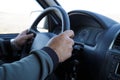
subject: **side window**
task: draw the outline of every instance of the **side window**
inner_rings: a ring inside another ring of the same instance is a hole
[[[35,16],[34,12],[38,11],[42,11],[43,10],[40,5],[35,1],[37,0],[0,0],[0,34],[16,33],[19,33],[24,30],[30,28],[31,24],[33,20],[32,21],[33,16],[35,19],[37,16]],[[33,15],[34,13],[34,16]]]

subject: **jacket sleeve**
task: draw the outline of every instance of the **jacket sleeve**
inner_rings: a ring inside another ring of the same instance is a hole
[[[0,39],[0,61],[2,61],[3,63],[2,64],[5,63],[9,63],[20,59],[20,50],[16,50],[15,46],[14,48],[13,46],[10,41],[11,40],[8,40]],[[1,64],[1,62],[0,63]]]
[[[0,80],[45,80],[46,77],[53,71],[55,67],[58,63],[58,58],[54,51],[50,48],[48,47],[43,48],[42,50],[38,50],[32,51],[30,55],[24,58],[19,61],[17,61],[12,63],[6,64],[2,64],[4,65],[0,66]]]
[[[13,52],[12,46],[10,40],[6,40],[0,39],[0,57],[5,56],[3,57],[7,56],[11,56]]]

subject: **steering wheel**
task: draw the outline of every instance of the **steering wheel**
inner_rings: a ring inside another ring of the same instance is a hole
[[[38,17],[34,22],[31,27],[30,29],[30,33],[31,32],[35,34],[35,37],[31,46],[31,50],[40,49],[45,46],[48,41],[54,36],[56,35],[54,33],[46,32],[42,33],[37,30],[37,26],[38,24],[42,19],[44,17],[52,12],[55,12],[58,16],[59,14],[59,17],[62,23],[61,30],[60,32],[62,32],[66,30],[69,30],[70,28],[70,24],[68,15],[65,11],[64,9],[63,9],[59,6],[51,6],[53,7],[46,8]]]

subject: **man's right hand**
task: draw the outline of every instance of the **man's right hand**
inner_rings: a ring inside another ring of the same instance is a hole
[[[72,38],[74,37],[74,32],[71,30],[66,30],[66,31],[54,37],[48,42],[47,46],[54,50],[56,53],[59,59],[59,62],[63,62],[64,61],[70,57],[71,57],[73,48],[74,42]]]

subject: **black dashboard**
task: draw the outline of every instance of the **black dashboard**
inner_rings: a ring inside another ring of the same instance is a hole
[[[120,24],[115,21],[104,16],[100,15],[96,13],[94,13],[87,11],[73,11],[69,13],[70,18],[71,28],[75,33],[74,41],[78,43],[82,43],[83,47],[84,46],[82,51],[79,51],[77,52],[79,55],[79,59],[76,58],[76,60],[78,60],[80,64],[79,63],[79,67],[82,67],[77,70],[79,70],[78,73],[79,75],[76,76],[81,76],[82,74],[82,77],[79,77],[78,80],[82,79],[87,80],[118,80],[120,79],[120,75],[118,75],[120,71],[119,70],[120,57],[119,56],[120,51],[114,52],[116,51],[116,47],[118,50],[120,46],[120,40],[119,36],[120,30]],[[113,55],[115,58],[116,54],[118,56],[117,59],[113,58]],[[78,55],[76,56],[77,58],[78,56]],[[82,58],[80,57],[81,55],[82,57]],[[116,46],[117,44],[117,47]]]
[[[103,25],[96,19],[89,15],[86,15],[82,13],[71,13],[69,14],[70,16],[71,29],[74,31],[75,34],[74,41],[78,43],[82,43],[87,46],[91,47],[95,47],[98,41],[99,41],[99,37],[103,35],[102,34],[106,31],[104,30],[107,30],[107,28],[103,27]]]
[[[95,46],[97,42],[100,35],[102,34],[103,30],[102,28],[95,26],[81,25],[76,26],[78,27],[74,27],[75,37],[74,36],[74,41],[78,42],[79,43],[84,43],[86,45],[93,47]]]
[[[58,79],[65,80],[71,80],[71,76],[73,79],[74,80],[119,80],[120,78],[120,66],[119,68],[120,60],[120,24],[117,22],[111,19],[99,14],[87,11],[75,10],[77,11],[72,11],[67,14],[69,14],[71,29],[72,30],[74,31],[75,35],[73,39],[74,39],[75,43],[77,43],[76,48],[74,48],[73,52],[74,56],[73,56],[65,62],[60,64],[57,70],[55,71],[60,73],[58,74],[61,78]],[[81,46],[82,44],[82,48]]]

